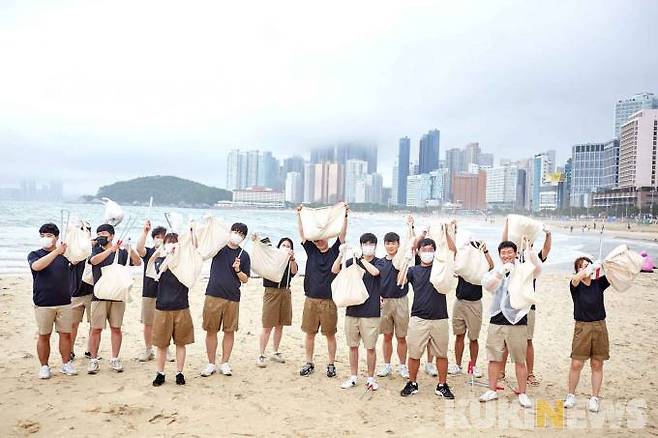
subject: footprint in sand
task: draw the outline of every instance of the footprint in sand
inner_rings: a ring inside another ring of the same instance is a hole
[[[36,433],[40,431],[40,424],[37,422],[29,420],[20,420],[17,424],[15,429],[19,432],[25,432],[31,434],[32,434]]]

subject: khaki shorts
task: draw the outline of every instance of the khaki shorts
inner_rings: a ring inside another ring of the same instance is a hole
[[[482,300],[472,301],[459,299],[455,301],[453,308],[452,319],[453,334],[458,335],[464,335],[468,330],[468,338],[472,341],[478,339],[480,333],[482,322]]]
[[[609,360],[609,341],[607,328],[605,320],[589,322],[575,321],[571,358],[577,360],[585,360],[590,359],[605,360]]]
[[[72,325],[72,310],[70,305],[64,305],[60,306],[50,306],[46,307],[34,306],[35,310],[35,316],[39,333],[39,335],[51,335],[53,328],[53,324],[58,333],[71,333]]]
[[[188,309],[164,311],[158,310],[154,311],[152,334],[152,344],[157,347],[164,348],[168,347],[172,338],[175,345],[186,345],[194,343],[194,330],[193,323],[189,308]]]
[[[412,316],[409,324],[407,337],[408,353],[409,358],[419,360],[423,355],[428,345],[430,353],[436,358],[447,358],[449,338],[449,326],[448,319],[432,320],[426,320],[418,317]]]
[[[72,317],[72,323],[82,323],[85,312],[87,316],[87,322],[90,323],[91,321],[91,304],[92,294],[78,297],[71,297]]]
[[[141,317],[140,322],[144,325],[153,325],[154,321],[154,317],[156,308],[156,298],[148,297],[142,297]]]
[[[380,327],[380,332],[384,334],[391,334],[395,333],[396,337],[401,338],[406,337],[409,323],[409,311],[408,296],[398,298],[384,298],[382,307]]]
[[[501,362],[503,358],[503,352],[506,346],[513,363],[517,363],[522,364],[526,362],[527,342],[527,327],[524,325],[504,325],[490,324],[486,343],[487,357],[488,361]]]
[[[358,347],[361,339],[363,342],[365,349],[374,349],[377,343],[377,339],[379,334],[380,318],[376,317],[357,317],[345,316],[345,335],[348,347]]]
[[[238,330],[239,308],[239,302],[217,297],[206,295],[203,310],[203,322],[202,327],[206,332],[215,333],[221,329],[225,332],[234,332]]]
[[[336,334],[337,330],[337,307],[332,299],[321,299],[306,297],[304,305],[301,330],[308,334],[316,334],[320,327],[322,335],[329,336]]]
[[[92,329],[106,329],[106,321],[108,321],[111,328],[120,328],[122,325],[126,303],[118,301],[92,301],[91,306],[91,325]]]
[[[278,326],[290,326],[292,322],[292,312],[291,293],[289,289],[269,288],[265,288],[263,297],[262,320],[262,324],[263,328],[270,328]]]
[[[530,309],[530,310],[527,315],[527,339],[532,341],[533,337],[535,328],[536,312],[534,309]]]

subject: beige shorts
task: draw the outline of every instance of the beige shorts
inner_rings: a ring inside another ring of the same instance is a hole
[[[429,344],[429,352],[436,358],[447,358],[449,338],[449,326],[448,319],[432,320],[427,320],[413,316],[410,319],[407,336],[408,354],[409,358],[420,360]]]
[[[590,359],[605,360],[609,360],[609,340],[607,328],[605,320],[587,322],[575,321],[574,333],[572,341],[572,349],[571,358],[577,360],[585,360]]]
[[[453,305],[452,319],[453,333],[456,335],[465,335],[468,331],[468,338],[472,341],[478,339],[480,333],[482,322],[482,300],[473,301],[457,299]]]
[[[382,307],[380,327],[380,332],[384,334],[391,334],[395,333],[396,337],[401,338],[406,337],[409,323],[409,311],[408,296],[398,298],[384,298]]]
[[[376,317],[357,317],[345,316],[345,335],[348,347],[358,347],[361,339],[363,342],[365,349],[375,349],[379,332],[380,318]]]
[[[306,297],[304,305],[301,328],[304,333],[311,334],[316,334],[320,328],[321,333],[326,336],[336,335],[337,329],[337,307],[332,299],[322,299]]]
[[[486,346],[487,356],[488,361],[501,362],[503,358],[503,353],[506,346],[513,363],[517,363],[521,364],[526,362],[527,342],[527,326],[523,325],[505,325],[489,324]]]
[[[82,323],[85,312],[87,316],[87,323],[91,322],[91,304],[92,294],[78,297],[71,297],[72,317],[72,323]]]
[[[122,325],[126,303],[118,301],[92,301],[91,306],[91,325],[92,329],[106,329],[106,321],[109,322],[109,326],[112,328],[120,328]]]
[[[72,325],[72,311],[70,305],[64,305],[60,306],[50,306],[46,307],[34,306],[36,319],[39,335],[51,335],[53,328],[53,324],[58,333],[71,333]]]
[[[262,320],[262,326],[265,328],[270,328],[278,326],[290,326],[292,322],[292,312],[291,293],[289,289],[277,288],[265,288],[263,297]]]
[[[221,329],[225,332],[234,332],[238,330],[239,310],[239,302],[228,300],[223,298],[206,295],[203,310],[203,319],[202,328],[209,333],[216,333]]]
[[[535,326],[536,315],[536,311],[532,309],[531,308],[527,315],[527,338],[528,340],[532,340],[533,338]]]
[[[144,325],[153,325],[154,321],[154,317],[156,308],[156,298],[148,297],[142,297],[141,317],[140,322]]]
[[[152,333],[152,344],[157,347],[164,348],[168,347],[172,338],[175,345],[186,345],[194,343],[194,330],[193,323],[189,308],[188,309],[164,311],[155,310],[154,315]]]

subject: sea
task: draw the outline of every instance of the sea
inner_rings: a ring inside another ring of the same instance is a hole
[[[39,248],[39,227],[46,222],[53,222],[62,228],[62,216],[71,220],[77,218],[87,220],[92,226],[92,234],[103,221],[105,206],[101,204],[83,204],[59,202],[26,202],[0,201],[0,276],[14,276],[29,273],[27,258],[29,252]],[[181,224],[191,220],[200,220],[208,214],[214,215],[226,223],[242,222],[248,225],[249,233],[256,232],[261,237],[269,237],[274,244],[282,237],[290,237],[295,243],[295,252],[302,274],[306,257],[297,232],[296,212],[292,209],[282,210],[256,209],[200,209],[188,208],[132,206],[121,206],[125,214],[124,220],[116,228],[116,232],[135,243],[143,228],[144,221],[149,217],[154,227],[160,225],[167,226],[166,213]],[[553,234],[553,247],[548,260],[545,264],[545,269],[569,272],[576,257],[583,255],[598,258],[600,250],[603,256],[618,244],[625,243],[637,251],[645,250],[652,254],[658,254],[658,243],[617,238],[594,231],[583,232],[579,230],[569,231],[557,229]],[[375,233],[380,242],[377,249],[377,256],[384,256],[383,235],[391,230],[405,236],[406,214],[351,212],[349,219],[347,242],[357,247],[360,234],[367,232]],[[458,243],[469,236],[485,241],[489,249],[495,249],[501,238],[504,219],[479,216],[456,217],[458,224]],[[448,218],[436,215],[416,215],[416,230]],[[248,238],[243,244],[245,251],[249,252],[251,243]],[[538,250],[544,242],[542,235],[534,245]],[[205,274],[209,271],[210,261],[206,261],[204,268]],[[142,268],[136,267],[135,272]]]

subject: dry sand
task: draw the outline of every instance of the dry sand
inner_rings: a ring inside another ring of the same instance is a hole
[[[343,330],[343,311],[339,317],[337,378],[329,379],[323,374],[327,347],[321,336],[316,346],[316,373],[308,378],[299,377],[298,370],[303,361],[303,337],[299,328],[303,301],[302,278],[296,278],[293,284],[294,326],[285,329],[282,348],[287,364],[268,363],[267,369],[256,368],[263,288],[259,280],[252,280],[243,289],[239,326],[232,361],[234,376],[199,377],[199,371],[206,362],[201,313],[206,278],[190,294],[197,342],[188,348],[187,385],[180,388],[173,383],[174,364],[167,363],[167,383],[158,389],[151,386],[156,365],[133,360],[142,347],[139,300],[134,300],[126,309],[122,355],[126,372],[118,375],[110,370],[106,359],[101,362],[101,372],[94,376],[86,374],[87,359],[79,358],[75,362],[81,375],[70,377],[56,374],[48,381],[37,380],[38,364],[35,349],[36,328],[32,308],[30,277],[0,278],[0,339],[4,354],[0,360],[0,436],[239,436],[306,436],[461,435],[527,436],[534,421],[534,411],[520,409],[509,389],[503,392],[500,400],[486,405],[493,420],[483,423],[478,413],[459,419],[469,409],[480,409],[477,398],[485,388],[466,386],[466,376],[448,377],[457,399],[457,408],[434,395],[435,379],[419,373],[420,393],[405,400],[398,395],[404,383],[400,376],[379,379],[381,387],[376,393],[365,393],[363,386],[343,392],[338,385],[349,373]],[[620,436],[658,434],[656,376],[658,275],[643,274],[632,289],[622,294],[609,290],[607,296],[608,325],[611,341],[611,360],[606,363],[601,414],[587,414],[584,408],[589,390],[590,371],[584,370],[578,390],[578,409],[568,412],[569,427],[560,434],[577,435],[588,433]],[[528,389],[530,397],[554,403],[565,395],[573,321],[567,274],[547,273],[537,284],[542,298],[538,308],[536,336],[536,374],[543,379],[540,387]],[[485,368],[484,347],[488,325],[485,321],[480,337],[481,353],[478,366]],[[85,322],[75,349],[80,358],[86,345]],[[103,334],[100,356],[109,357],[109,333]],[[50,366],[60,367],[54,338]],[[515,420],[526,414],[527,427],[519,428]],[[555,428],[531,432],[554,435]],[[141,294],[137,278],[134,296]],[[507,374],[513,377],[513,367],[508,365]],[[485,310],[491,301],[485,293]],[[646,407],[631,410],[633,403]],[[627,428],[644,424],[638,431]],[[451,336],[450,358],[454,358]],[[365,368],[362,353],[361,377]],[[612,414],[620,416],[618,421],[611,419]],[[454,297],[449,297],[450,310]]]

